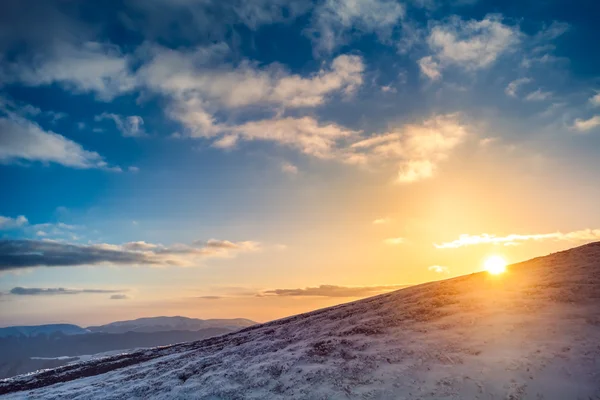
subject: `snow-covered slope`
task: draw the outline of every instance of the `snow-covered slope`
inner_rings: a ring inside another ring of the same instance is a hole
[[[115,333],[136,332],[155,332],[177,330],[195,331],[210,328],[244,328],[256,324],[256,322],[246,319],[239,318],[235,319],[211,319],[203,320],[178,316],[168,317],[158,317],[142,318],[134,320],[122,321],[115,322],[100,326],[91,326],[86,328],[93,332]]]
[[[0,382],[0,393],[11,399],[89,399],[93,398],[112,399],[339,399],[354,398],[379,399],[600,399],[600,242],[575,249],[513,265],[505,275],[496,277],[481,273],[411,287],[387,294],[247,328],[238,332],[201,341],[154,349],[63,367],[50,371]]]
[[[26,326],[15,326],[4,328],[0,328],[0,338],[4,338],[12,336],[18,337],[22,336],[29,337],[34,337],[41,334],[50,335],[58,333],[61,333],[65,335],[72,335],[90,333],[90,331],[73,324],[50,324],[48,325]]]

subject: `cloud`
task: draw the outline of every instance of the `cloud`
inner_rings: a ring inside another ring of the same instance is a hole
[[[581,132],[586,132],[600,126],[600,115],[596,115],[586,120],[577,118],[574,122],[573,127],[575,129]]]
[[[517,245],[523,242],[532,241],[545,241],[549,240],[558,241],[589,241],[600,240],[600,229],[586,229],[584,230],[576,231],[565,233],[558,232],[542,234],[512,234],[505,236],[499,236],[487,234],[475,235],[464,234],[459,236],[459,238],[453,241],[434,245],[437,249],[456,248],[473,245],[488,244]]]
[[[258,295],[260,296],[274,296],[297,297],[315,296],[322,297],[366,297],[400,289],[410,286],[411,285],[395,285],[375,286],[353,287],[330,285],[319,285],[321,286],[293,289],[276,289],[264,291]]]
[[[131,296],[124,294],[112,294],[109,299],[112,300],[124,300],[131,299]]]
[[[324,0],[313,12],[312,26],[304,32],[312,39],[314,48],[316,54],[328,54],[337,48],[349,42],[352,35],[374,33],[382,40],[388,39],[393,29],[405,14],[405,7],[399,2],[392,0]]]
[[[439,63],[434,60],[432,56],[427,56],[422,58],[418,62],[418,64],[422,73],[432,80],[438,80],[441,76],[441,68]]]
[[[511,50],[519,41],[520,32],[518,28],[503,24],[500,16],[494,15],[489,15],[480,21],[474,20],[465,21],[457,17],[450,18],[447,22],[434,25],[431,29],[427,41],[428,45],[433,54],[420,60],[419,64],[422,72],[432,79],[439,79],[441,70],[449,66],[456,66],[469,71],[485,68],[490,66],[503,54]]]
[[[518,88],[532,81],[530,78],[520,78],[510,82],[507,86],[505,90],[505,92],[508,96],[515,97],[517,96],[517,92]]]
[[[59,134],[49,131],[44,131],[39,125],[10,112],[6,117],[0,117],[0,162],[9,163],[23,161],[37,161],[47,163],[56,163],[64,166],[84,169],[97,168],[115,171],[119,167],[110,167],[98,153],[86,150],[79,144]]]
[[[448,274],[449,272],[449,271],[448,267],[436,265],[434,265],[429,267],[428,266],[428,270],[436,273]]]
[[[310,10],[312,2],[305,0],[255,0],[251,1],[239,0],[181,0],[177,1],[165,0],[128,0],[127,5],[131,8],[127,20],[131,28],[143,34],[150,39],[186,39],[186,42],[204,40],[208,37],[212,40],[222,40],[235,33],[236,26],[241,24],[251,30],[255,30],[264,25],[289,22]],[[177,21],[177,29],[173,27],[172,21]]]
[[[405,243],[405,239],[401,237],[396,237],[392,238],[388,238],[384,240],[384,243],[390,245],[396,245],[403,244]]]
[[[230,129],[230,134],[237,139],[270,141],[289,147],[295,148],[305,154],[324,159],[335,157],[337,147],[337,140],[354,136],[358,133],[333,123],[321,124],[312,117],[304,117],[298,118],[288,117],[248,122]]]
[[[398,171],[396,179],[396,183],[409,183],[432,177],[435,173],[439,163],[447,159],[453,150],[464,141],[468,133],[467,127],[460,122],[458,114],[435,115],[419,124],[408,124],[380,135],[374,135],[370,137],[356,142],[351,145],[352,154],[362,156],[365,162],[370,163],[392,162],[397,165]]]
[[[589,102],[594,106],[600,106],[600,92],[597,93],[589,99]]]
[[[59,42],[40,49],[31,59],[22,59],[14,63],[7,64],[3,75],[10,78],[8,82],[25,84],[31,86],[38,86],[56,84],[62,85],[65,89],[78,93],[95,93],[98,99],[105,101],[110,101],[116,96],[134,89],[136,84],[135,79],[129,68],[129,56],[123,55],[117,46],[110,44],[94,42]]]
[[[74,244],[45,240],[2,239],[0,243],[0,271],[43,266],[52,267],[108,264],[119,265],[151,265],[174,266],[193,266],[198,264],[202,259],[214,257],[232,257],[239,253],[256,251],[260,249],[260,244],[252,241],[235,242],[223,241],[212,239],[206,242],[197,242],[191,245],[179,244],[168,246],[143,242],[131,242],[120,245],[106,244],[94,244],[88,245]]]
[[[391,219],[387,217],[383,218],[380,218],[376,219],[371,223],[379,225],[384,224],[389,224],[391,221]]]
[[[272,64],[261,68],[246,59],[235,66],[222,61],[229,52],[229,48],[221,43],[208,47],[200,47],[190,51],[177,51],[154,46],[149,50],[150,58],[137,74],[140,81],[153,91],[169,98],[170,102],[167,112],[171,118],[183,124],[187,129],[184,136],[197,137],[226,136],[229,129],[236,129],[236,124],[219,123],[214,115],[218,112],[225,115],[232,111],[255,110],[261,108],[269,110],[273,107],[294,108],[314,107],[322,104],[333,94],[351,95],[363,82],[364,65],[361,57],[353,55],[342,55],[335,58],[329,66],[307,77],[291,74],[279,64]],[[228,142],[218,147],[229,147],[235,142]]]
[[[128,169],[129,172],[136,173],[140,171],[139,167],[133,166],[129,166]]]
[[[26,217],[22,215],[20,215],[15,218],[0,216],[0,230],[5,230],[18,228],[24,226],[28,224],[28,221]]]
[[[116,290],[94,289],[78,289],[56,288],[35,288],[15,287],[10,290],[10,294],[14,295],[25,296],[41,296],[64,295],[87,294],[101,294],[120,293],[125,290]]]
[[[144,122],[141,116],[129,116],[125,117],[112,113],[103,113],[95,117],[95,121],[100,121],[108,119],[114,121],[118,130],[121,132],[123,137],[143,137],[148,136],[144,130]]]
[[[207,295],[205,296],[199,296],[195,297],[198,299],[209,300],[219,300],[223,298],[222,296]]]
[[[298,173],[298,167],[288,162],[285,162],[281,164],[281,170],[282,172],[294,175]]]
[[[537,89],[537,90],[528,94],[525,98],[525,100],[530,101],[543,101],[548,99],[552,97],[552,92],[542,91],[541,89]]]

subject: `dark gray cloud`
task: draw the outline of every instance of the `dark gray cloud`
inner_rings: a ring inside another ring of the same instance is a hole
[[[354,287],[350,287],[331,285],[319,285],[321,286],[293,289],[275,289],[262,292],[259,296],[283,296],[296,297],[309,296],[332,297],[365,297],[400,289],[411,285],[392,285],[376,286]]]
[[[103,263],[126,264],[156,264],[157,261],[149,259],[144,253],[108,248],[104,248],[100,245],[77,245],[48,241],[26,240],[8,240],[0,240],[0,270],[7,270],[43,266],[66,266],[89,265]]]
[[[57,295],[64,295],[87,294],[100,294],[121,293],[125,290],[116,290],[94,289],[79,289],[57,288],[35,288],[15,287],[10,290],[10,294],[14,295],[25,296],[34,296]],[[120,296],[120,294],[116,294],[118,295],[113,296]]]
[[[255,242],[237,242],[219,241],[212,239],[205,243],[204,247],[179,244],[167,246],[142,242],[132,242],[121,245],[101,244],[85,245],[43,240],[3,239],[0,243],[0,271],[43,266],[51,267],[62,266],[94,265],[105,263],[123,265],[161,265],[190,266],[197,265],[200,259],[211,257],[227,257],[242,252],[254,251],[259,248],[259,244]],[[212,242],[228,243],[222,246],[210,246]]]

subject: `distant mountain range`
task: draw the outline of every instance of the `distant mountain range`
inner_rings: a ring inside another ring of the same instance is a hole
[[[231,319],[209,319],[205,320],[178,316],[171,317],[161,316],[113,322],[108,324],[84,328],[73,324],[52,324],[29,326],[15,326],[0,328],[0,338],[15,337],[34,337],[40,335],[52,335],[56,334],[71,335],[98,333],[154,332],[175,331],[197,331],[209,328],[216,328],[239,329],[256,324],[256,322],[246,319],[241,318]]]
[[[40,335],[51,335],[57,333],[61,333],[65,335],[74,335],[91,333],[91,331],[76,325],[70,324],[47,324],[49,325],[26,326],[15,326],[3,328],[0,328],[0,338],[15,337],[34,337]]]
[[[125,352],[132,349],[166,345],[208,338],[233,332],[257,323],[247,319],[213,319],[205,320],[182,317],[155,317],[126,321],[121,321],[99,326],[85,328],[70,324],[55,324],[32,326],[19,326],[0,328],[0,379],[41,369],[57,367],[75,361],[93,358],[96,354],[119,350]]]
[[[234,328],[239,329],[256,324],[256,322],[246,319],[239,318],[237,319],[211,319],[203,320],[178,316],[172,317],[166,317],[162,317],[140,318],[139,319],[115,322],[99,326],[91,326],[86,329],[92,332],[116,333],[135,332],[156,332],[176,330],[195,331],[210,328]]]

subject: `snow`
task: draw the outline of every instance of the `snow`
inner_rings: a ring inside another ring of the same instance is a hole
[[[411,287],[375,297],[247,328],[235,333],[200,341],[139,351],[76,364],[41,373],[0,381],[0,391],[8,399],[188,399],[316,399],[349,398],[378,399],[600,399],[600,242],[585,246],[510,266],[507,273],[497,276],[481,273]]]

